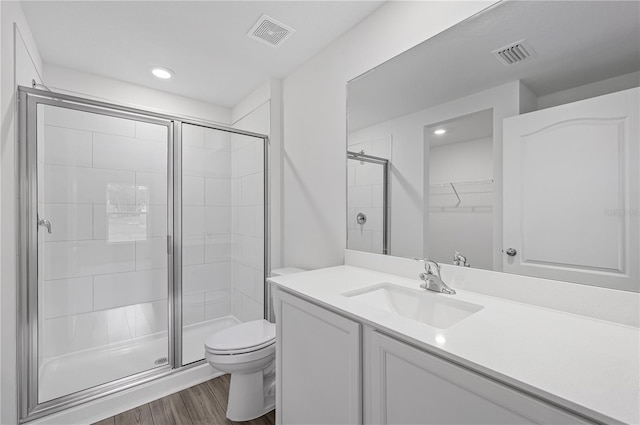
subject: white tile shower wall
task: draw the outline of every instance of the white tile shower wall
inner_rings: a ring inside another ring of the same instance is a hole
[[[226,132],[193,125],[184,125],[182,134],[183,152],[183,182],[182,186],[183,208],[183,325],[186,326],[200,322],[230,315],[232,302],[231,293],[232,282],[231,261],[231,155],[230,148],[231,134]]]
[[[63,355],[74,351],[126,340],[166,329],[167,267],[166,241],[167,229],[167,145],[168,127],[68,109],[47,106],[44,110],[44,122],[40,133],[44,160],[43,169],[43,214],[52,224],[52,233],[46,235],[43,250],[44,300],[44,356]]]
[[[167,323],[167,300],[143,303],[117,308],[95,311],[82,314],[68,315],[45,320],[44,327],[44,348],[43,353],[45,357],[53,357],[108,344],[124,343],[132,339],[159,332],[166,331]]]
[[[232,308],[233,315],[242,321],[256,320],[263,317],[264,276],[264,156],[262,139],[238,135],[234,135],[231,139],[231,190],[230,197],[232,204],[232,218],[231,222],[232,232],[231,242],[233,246],[231,251],[232,265],[233,299]]]
[[[128,273],[108,274],[98,276],[94,276],[94,310],[105,310],[128,305],[140,304],[146,302],[166,299],[167,293],[167,274],[166,269],[156,269]]]

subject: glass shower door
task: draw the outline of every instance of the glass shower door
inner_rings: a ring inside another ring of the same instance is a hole
[[[181,310],[182,314],[182,365],[188,364],[205,359],[204,344],[206,338],[216,332],[239,323],[264,318],[265,250],[265,181],[264,164],[266,144],[263,138],[203,126],[184,123],[182,127],[182,187],[182,227],[182,298]]]
[[[35,124],[28,124],[31,131],[35,125],[37,167],[37,286],[36,291],[37,307],[31,302],[37,313],[37,360],[37,403],[42,403],[159,367],[168,367],[169,348],[168,333],[169,256],[167,239],[169,226],[167,202],[172,123],[168,121],[48,100],[37,103]]]

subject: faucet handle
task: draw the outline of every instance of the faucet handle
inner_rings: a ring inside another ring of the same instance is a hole
[[[424,264],[428,265],[427,273],[429,273],[433,274],[432,269],[432,267],[434,267],[436,272],[435,275],[440,276],[440,273],[441,267],[437,262],[430,260],[426,260],[428,261]]]
[[[424,263],[425,272],[426,271],[428,271],[428,262],[429,260],[427,259],[414,257],[413,260]]]
[[[467,257],[458,251],[456,249],[454,255],[453,260],[453,264],[459,266],[469,267],[470,265],[467,261]]]
[[[432,266],[434,268],[438,276],[439,276],[440,270],[440,265],[436,262],[432,260],[426,259],[414,258],[414,260],[425,263],[424,264],[425,272],[428,274],[434,274],[432,270]]]

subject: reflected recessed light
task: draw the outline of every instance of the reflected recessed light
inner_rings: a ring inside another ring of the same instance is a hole
[[[441,334],[437,334],[435,339],[437,344],[442,345],[444,345],[446,342],[446,338]]]
[[[173,74],[174,73],[170,70],[166,68],[158,67],[156,67],[151,70],[152,74],[158,78],[163,79],[168,79],[172,78]]]
[[[446,130],[444,129],[438,129],[434,131],[434,134],[439,135],[445,134],[446,132]]]

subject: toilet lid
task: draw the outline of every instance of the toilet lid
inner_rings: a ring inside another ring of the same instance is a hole
[[[206,349],[211,352],[239,353],[256,350],[274,343],[276,334],[275,325],[265,320],[257,320],[239,324],[220,331],[208,337],[205,342]]]

